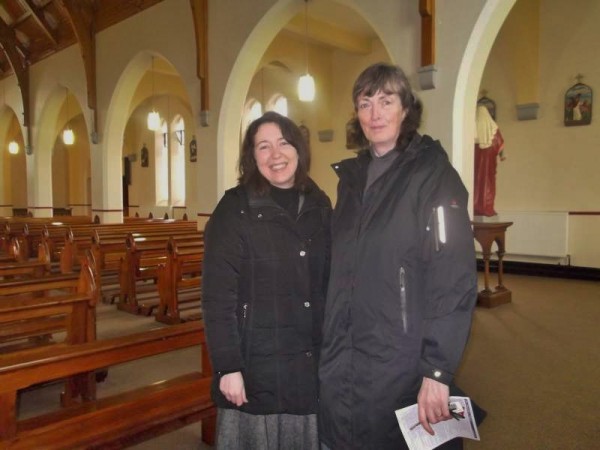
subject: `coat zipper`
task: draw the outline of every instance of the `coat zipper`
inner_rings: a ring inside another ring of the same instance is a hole
[[[249,304],[248,303],[244,303],[243,305],[242,303],[242,314],[240,326],[240,331],[241,333],[245,333],[246,327],[246,323],[248,311]]]
[[[405,269],[401,266],[399,270],[400,297],[400,301],[402,320],[403,331],[406,335],[408,326],[407,321],[407,303],[406,292],[405,273]]]

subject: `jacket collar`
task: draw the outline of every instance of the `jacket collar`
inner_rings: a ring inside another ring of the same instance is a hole
[[[372,158],[369,148],[359,151],[356,157],[343,160],[337,163],[332,164],[332,167],[340,179],[348,182],[351,187],[358,188],[362,191],[365,185],[367,168]],[[412,139],[406,148],[402,149],[395,148],[391,151],[398,151],[402,154],[392,164],[391,169],[400,166],[417,157],[420,152],[426,147],[431,139],[427,136],[422,136],[416,132]],[[427,145],[419,145],[422,143]]]
[[[261,195],[252,189],[248,188],[243,188],[247,195],[251,216],[256,218],[260,213],[262,218],[273,217],[282,214],[286,214],[284,209],[274,201],[270,195]],[[311,178],[309,179],[307,187],[304,192],[300,192],[299,207],[299,215],[308,210],[317,207],[326,207],[328,202],[324,199],[324,195],[320,195],[320,190]]]

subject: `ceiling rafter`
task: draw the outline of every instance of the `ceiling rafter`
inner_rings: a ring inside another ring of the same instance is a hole
[[[26,11],[30,13],[37,23],[39,27],[44,33],[48,39],[52,42],[55,48],[56,48],[58,44],[58,40],[47,21],[44,15],[42,10],[36,7],[33,0],[24,0],[23,6],[25,7]]]
[[[23,105],[23,124],[29,131],[30,117],[29,94],[29,66],[25,58],[20,55],[17,50],[17,40],[15,31],[0,17],[0,42],[12,68],[17,78],[21,93]]]
[[[209,111],[209,105],[208,72],[208,0],[189,0],[193,15],[196,44],[197,74],[201,83],[201,94],[200,105],[202,111]]]
[[[72,26],[80,47],[86,75],[88,107],[93,111],[93,128],[92,133],[97,133],[97,100],[96,77],[96,60],[95,37],[96,33],[94,3],[89,0],[60,0],[59,3],[66,13]]]
[[[5,22],[0,18],[2,22],[2,27],[4,30],[0,33],[5,34],[9,40],[9,42],[7,45],[17,50],[18,52],[24,60],[28,60],[29,56],[29,52],[25,46],[19,41],[13,28]],[[5,53],[7,53],[7,47],[2,43]]]

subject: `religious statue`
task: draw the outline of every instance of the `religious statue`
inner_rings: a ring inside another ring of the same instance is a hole
[[[474,215],[491,217],[497,214],[494,208],[494,203],[496,191],[496,180],[497,158],[504,159],[503,152],[504,144],[504,140],[496,123],[492,118],[486,106],[478,104],[476,114],[475,159],[475,164],[474,173],[475,177],[474,188]]]

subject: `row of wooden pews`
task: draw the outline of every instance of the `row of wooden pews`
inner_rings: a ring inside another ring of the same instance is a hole
[[[55,274],[34,272],[30,273],[7,271],[7,264],[0,264],[0,352],[0,362],[8,355],[25,350],[49,346],[58,343],[57,335],[64,336],[61,342],[66,345],[71,345],[96,341],[96,316],[97,288],[91,268],[85,261],[79,274]],[[65,379],[65,388],[61,397],[63,405],[70,405],[75,397],[93,398],[95,394],[95,386],[86,378],[76,376]],[[27,262],[17,264],[26,266]]]
[[[121,259],[119,308],[132,313],[147,315],[154,314],[157,320],[167,323],[179,323],[182,319],[172,320],[180,307],[173,309],[173,302],[187,303],[187,309],[194,307],[199,314],[200,306],[200,284],[201,267],[204,251],[203,234],[185,236],[172,236],[145,240],[137,242],[130,236],[127,241],[125,258]]]
[[[74,343],[95,340],[95,306],[98,298],[95,280],[90,265],[85,262],[79,274],[61,274],[3,279],[0,283],[0,345],[26,338],[33,338],[38,341],[49,334],[61,331],[66,331],[65,342]]]
[[[216,409],[210,398],[211,370],[206,351],[202,322],[198,321],[131,335],[74,345],[60,345],[17,352],[0,359],[0,449],[29,449],[122,448],[202,419],[202,439],[211,446],[214,442]],[[78,377],[94,380],[93,374],[100,369],[196,345],[202,346],[202,368],[198,367],[187,374],[101,399],[85,399],[58,410],[27,419],[19,419],[17,413],[17,398],[20,390],[54,379]]]
[[[176,323],[182,321],[180,303],[188,302],[187,310],[194,300],[196,311],[190,315],[194,319],[199,319],[200,303],[201,267],[203,252],[203,234],[195,229],[195,224],[185,221],[137,221],[127,223],[103,225],[84,223],[70,224],[47,223],[41,229],[41,239],[38,245],[37,259],[18,257],[13,253],[7,252],[0,271],[0,279],[4,275],[46,276],[52,273],[68,274],[80,270],[82,260],[86,260],[94,274],[94,278],[98,287],[97,294],[103,301],[112,303],[118,298],[118,308],[132,313],[145,315],[156,314],[157,320],[167,323]],[[22,239],[14,236],[10,240],[18,247]]]
[[[93,224],[90,218],[86,216],[63,216],[55,218],[8,217],[0,218],[0,250],[5,250],[12,240],[17,239],[20,245],[20,251],[25,258],[36,257],[38,246],[42,239],[42,233],[45,228],[85,225],[89,226]]]
[[[0,250],[0,448],[119,448],[202,419],[203,441],[214,444],[215,408],[210,399],[211,370],[204,342],[203,325],[200,315],[200,275],[203,250],[202,233],[197,231],[194,224],[171,221],[136,221],[124,224],[72,224],[67,226],[47,224],[43,225],[36,257],[10,251],[10,242],[25,242],[11,235]],[[141,387],[111,398],[97,398],[98,375],[113,365],[194,345],[201,345],[202,369],[161,383]],[[107,301],[111,286],[118,293],[120,309],[140,313],[123,305],[132,298],[138,300],[139,286],[154,288],[141,293],[144,301],[155,298],[157,320],[171,325],[152,331],[111,339],[96,340],[96,307],[103,297]],[[60,410],[27,419],[19,419],[17,404],[19,392],[37,385],[63,380],[64,384]],[[197,308],[192,323],[184,323],[179,302],[192,299]],[[131,297],[131,285],[136,294]],[[133,278],[122,277],[125,272]]]

